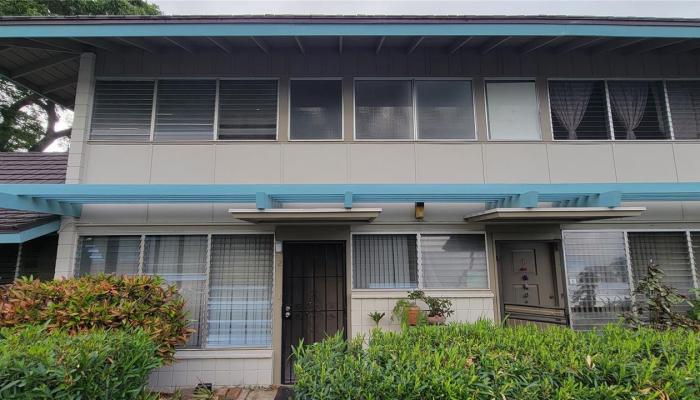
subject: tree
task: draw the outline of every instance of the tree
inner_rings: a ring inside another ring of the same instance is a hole
[[[54,102],[24,88],[20,87],[5,79],[0,78],[0,151],[4,152],[20,150],[43,151],[58,138],[70,137],[71,129],[57,129],[56,124],[65,110]],[[159,7],[144,0],[0,0],[0,16],[54,16],[77,15],[161,15]]]

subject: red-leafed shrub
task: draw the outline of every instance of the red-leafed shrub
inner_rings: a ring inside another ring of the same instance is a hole
[[[179,296],[176,287],[165,285],[162,278],[150,276],[129,276],[95,275],[60,280],[42,281],[26,278],[19,279],[14,283],[0,289],[0,327],[18,327],[32,325],[45,324],[49,331],[60,330],[75,334],[98,329],[115,330],[140,328],[147,333],[158,347],[158,353],[167,362],[171,361],[176,346],[185,344],[192,331],[188,328],[183,299]]]

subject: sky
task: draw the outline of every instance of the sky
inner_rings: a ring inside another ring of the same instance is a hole
[[[559,15],[592,16],[675,17],[700,18],[700,0],[675,1],[640,0],[634,1],[608,0],[492,0],[488,1],[480,0],[372,0],[260,0],[248,1],[236,0],[149,0],[158,5],[165,14],[176,15],[188,15],[283,14],[338,14],[391,15],[395,14],[408,15]]]

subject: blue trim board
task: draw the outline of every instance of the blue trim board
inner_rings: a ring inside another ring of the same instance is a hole
[[[220,37],[275,36],[573,36],[667,38],[700,38],[700,26],[666,25],[636,25],[607,23],[603,24],[511,23],[337,23],[129,23],[102,23],[98,24],[70,23],[20,24],[16,23],[0,25],[0,38],[59,38],[82,37],[157,37],[168,36],[191,37],[216,36]]]
[[[501,207],[517,207],[534,208],[541,202],[552,202],[555,206],[568,207],[617,207],[623,202],[663,201],[700,201],[700,182],[668,183],[603,183],[559,184],[243,184],[154,184],[148,185],[130,184],[0,184],[0,208],[24,210],[79,217],[82,204],[168,204],[245,203],[254,204],[259,209],[275,207],[285,203],[338,203],[349,209],[356,203],[409,203],[422,202],[445,203],[485,203],[488,208]]]
[[[4,233],[0,232],[0,244],[17,243],[23,243],[36,238],[58,231],[60,227],[60,221],[53,221],[48,223],[41,225],[16,233]]]

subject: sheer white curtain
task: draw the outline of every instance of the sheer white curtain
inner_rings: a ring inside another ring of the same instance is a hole
[[[610,81],[608,85],[611,103],[615,113],[626,129],[626,138],[631,140],[636,139],[635,130],[641,122],[645,109],[647,101],[649,89],[649,82],[639,81]]]
[[[588,106],[593,89],[593,82],[589,81],[555,81],[550,83],[550,102],[553,112],[562,125],[568,130],[568,139],[577,139],[576,131],[580,124]]]

